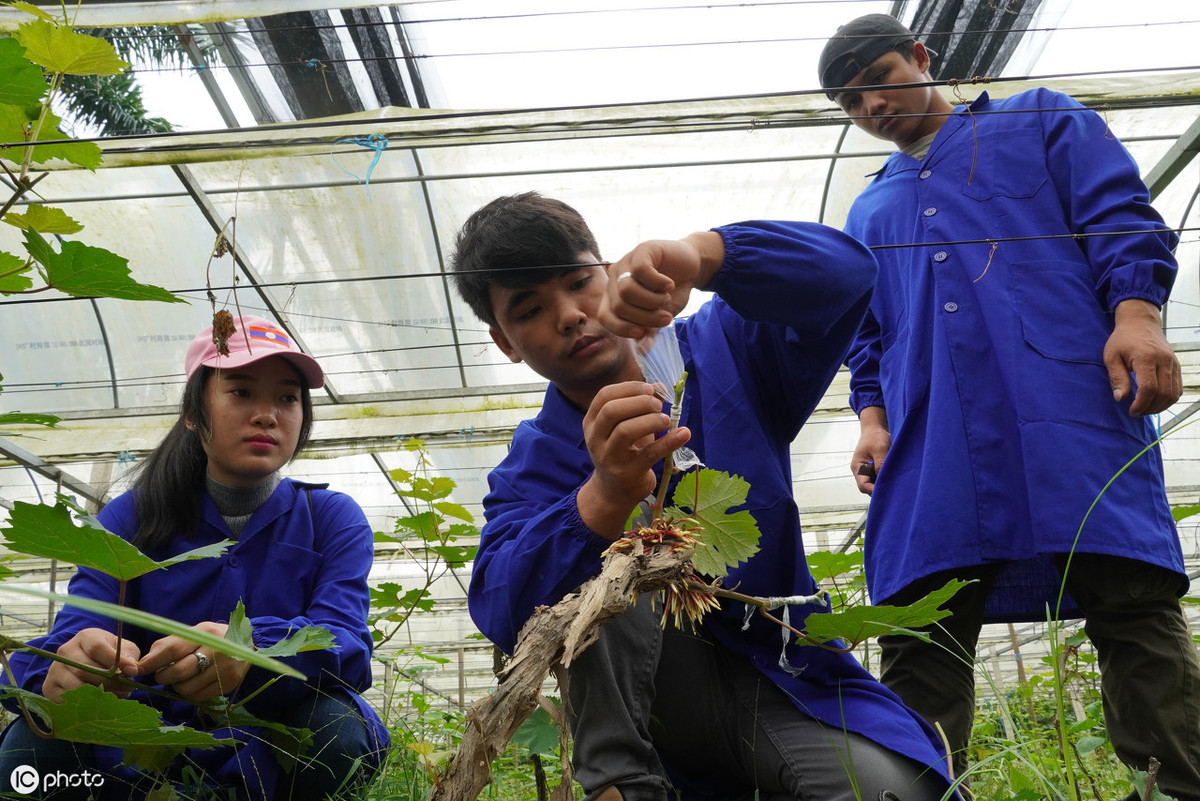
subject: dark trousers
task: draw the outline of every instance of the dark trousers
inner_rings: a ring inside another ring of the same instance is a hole
[[[1182,801],[1200,801],[1200,661],[1176,594],[1179,578],[1170,571],[1135,560],[1095,554],[1074,554],[1065,576],[1066,587],[1085,615],[1085,631],[1098,653],[1105,722],[1116,755],[1124,764],[1145,771],[1152,756],[1162,764],[1157,778],[1163,792]],[[966,753],[975,711],[974,657],[994,571],[983,567],[939,573],[916,582],[888,602],[906,605],[943,586],[951,577],[978,581],[964,588],[946,605],[954,614],[928,629],[932,643],[905,636],[880,637],[882,681],[928,721],[941,725],[955,754],[956,775],[967,769]]]
[[[317,694],[279,716],[279,722],[292,727],[311,729],[313,736],[309,749],[290,773],[280,773],[274,799],[359,799],[380,767],[382,756],[356,706],[345,693],[328,694]],[[145,798],[154,783],[146,777],[130,776],[127,772],[106,774],[97,771],[95,751],[91,745],[58,739],[41,739],[32,732],[24,719],[19,718],[0,734],[0,798],[16,790],[10,783],[23,778],[39,777],[47,791],[44,795],[39,788],[26,797],[71,801],[93,797],[107,801]],[[247,787],[239,788],[239,797],[262,798],[262,790],[255,791],[253,777],[246,776]],[[46,783],[46,776],[63,776],[63,780]],[[76,783],[71,787],[65,777],[71,777]],[[186,790],[180,797],[189,797]]]
[[[609,786],[617,786],[626,801],[664,801],[679,798],[695,801],[786,801],[876,801],[888,790],[904,801],[938,801],[948,784],[942,776],[863,737],[824,724],[800,712],[784,693],[743,658],[700,635],[659,626],[659,612],[645,595],[622,616],[603,627],[600,637],[569,668],[569,685],[574,743],[572,758],[577,778],[592,799]]]

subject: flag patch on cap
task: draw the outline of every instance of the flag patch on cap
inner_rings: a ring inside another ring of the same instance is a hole
[[[292,345],[289,337],[283,332],[273,329],[249,326],[247,330],[248,335],[251,340],[266,340],[282,346],[291,350]]]

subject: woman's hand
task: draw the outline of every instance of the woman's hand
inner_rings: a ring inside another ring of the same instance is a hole
[[[155,641],[136,667],[139,675],[153,675],[155,683],[172,687],[174,691],[193,703],[200,703],[222,695],[229,695],[240,685],[249,667],[248,663],[227,655],[213,652],[181,637],[171,635]],[[206,621],[194,625],[194,629],[223,638],[228,628],[228,624]]]
[[[122,641],[119,662],[117,658],[117,636],[112,632],[97,628],[87,628],[78,632],[57,650],[58,655],[77,663],[106,671],[116,669],[118,674],[127,678],[139,675],[137,663],[141,652],[136,645],[128,640]],[[115,680],[55,661],[51,665],[42,687],[42,694],[49,700],[59,703],[63,692],[87,684],[99,687],[123,698],[128,696],[132,688]]]

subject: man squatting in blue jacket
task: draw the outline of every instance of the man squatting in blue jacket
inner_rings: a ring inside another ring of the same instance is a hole
[[[968,106],[953,107],[930,83],[930,51],[891,16],[871,13],[840,27],[818,62],[821,85],[861,129],[898,147],[854,203],[844,230],[870,246],[908,244],[915,247],[876,248],[880,275],[864,324],[850,351],[851,404],[860,417],[861,437],[850,466],[870,501],[865,548],[868,586],[874,603],[908,603],[953,577],[979,580],[950,601],[955,613],[927,644],[913,637],[881,637],[881,680],[914,709],[946,729],[961,774],[974,711],[973,659],[982,622],[1080,617],[1099,657],[1105,717],[1116,755],[1126,764],[1146,771],[1150,756],[1160,760],[1159,788],[1182,801],[1200,801],[1200,664],[1178,600],[1189,584],[1167,499],[1161,458],[1150,414],[1164,411],[1182,394],[1180,367],[1161,329],[1160,311],[1176,275],[1175,237],[1152,207],[1134,161],[1099,116],[1066,95],[1039,88],[994,102],[985,93]]]
[[[507,459],[490,474],[483,532],[469,591],[471,617],[488,638],[511,654],[521,627],[539,605],[553,605],[601,570],[601,553],[622,534],[632,513],[655,489],[664,456],[686,443],[708,467],[744,477],[751,487],[746,505],[762,532],[761,552],[731,571],[726,584],[760,598],[812,594],[816,589],[806,564],[790,469],[789,446],[837,371],[869,301],[876,270],[874,258],[860,243],[833,229],[811,223],[749,222],[697,233],[677,241],[647,241],[606,270],[593,237],[581,215],[561,202],[532,193],[496,199],[474,213],[459,232],[453,267],[456,286],[508,359],[524,362],[550,382],[540,414],[517,427]],[[601,637],[570,666],[569,691],[576,777],[592,799],[725,799],[896,799],[932,801],[947,792],[946,759],[935,733],[847,654],[793,644],[794,636],[757,615],[743,631],[744,604],[726,601],[694,631],[659,626],[659,612],[646,598],[603,628]],[[694,287],[717,295],[690,318],[674,322],[687,375],[680,428],[666,433],[670,419],[637,365],[629,339],[671,323]],[[812,607],[793,607],[796,622]]]

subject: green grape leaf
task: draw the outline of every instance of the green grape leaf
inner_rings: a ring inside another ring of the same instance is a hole
[[[7,684],[0,684],[0,699],[10,698],[17,699],[40,719],[44,728],[49,728],[51,719],[53,703],[40,694]],[[0,634],[0,646],[7,651],[16,650],[24,644]]]
[[[431,502],[449,496],[454,489],[456,485],[452,478],[442,476],[434,476],[430,478],[414,477],[411,482],[411,490],[397,492],[402,496],[415,498],[422,501]]]
[[[331,632],[320,626],[305,626],[276,643],[266,647],[257,648],[255,653],[270,658],[288,657],[304,651],[338,647]],[[225,637],[226,642],[246,649],[255,650],[252,622],[247,616],[244,605],[240,600],[231,614]]]
[[[434,654],[430,653],[420,646],[412,646],[404,651],[404,655],[413,659],[419,659],[437,665],[443,665],[448,664],[452,661],[446,657],[441,657]]]
[[[6,214],[3,218],[4,222],[24,230],[31,229],[48,234],[72,234],[82,230],[84,226],[68,215],[61,209],[34,203],[27,206],[25,214],[19,214],[14,212]]]
[[[711,469],[700,469],[694,478],[689,474],[677,484],[672,501],[678,508],[667,511],[677,519],[687,515],[701,525],[700,543],[693,554],[692,564],[699,573],[716,578],[727,575],[728,568],[748,559],[757,552],[760,533],[752,516],[745,510],[729,514],[728,509],[745,503],[750,486],[744,479]],[[691,510],[686,515],[682,509]]]
[[[542,755],[551,754],[560,742],[560,729],[554,722],[548,711],[539,705],[510,738],[512,742],[526,747],[530,753]]]
[[[474,523],[474,517],[466,508],[459,504],[446,501],[433,503],[434,508],[444,516],[457,519],[473,525]]]
[[[103,39],[75,32],[69,28],[44,19],[37,19],[20,26],[14,36],[26,49],[26,58],[51,72],[78,75],[111,75],[120,73],[131,65],[119,57],[111,44]]]
[[[161,561],[156,561],[146,556],[134,546],[120,537],[99,527],[75,525],[69,510],[63,505],[52,506],[18,501],[14,504],[7,527],[0,528],[6,546],[11,550],[33,556],[55,559],[101,571],[119,580],[128,580],[179,562],[220,555],[232,542],[228,540],[195,549]]]
[[[419,588],[407,589],[395,582],[384,582],[370,589],[370,603],[372,608],[381,610],[398,608],[405,609],[413,608],[428,612],[433,609],[435,602],[428,590]]]
[[[924,640],[929,638],[912,630],[930,625],[948,616],[951,612],[938,608],[970,581],[955,579],[909,606],[882,606],[860,605],[829,613],[810,614],[804,621],[805,631],[809,639],[799,641],[803,644],[822,643],[838,640],[854,645],[884,634],[910,634]]]
[[[1178,506],[1172,507],[1172,516],[1175,521],[1179,522],[1194,515],[1200,514],[1200,504],[1185,506]]]
[[[13,254],[0,250],[0,294],[11,294],[25,291],[33,286],[32,278],[27,275],[30,271],[30,265],[23,259]]]
[[[96,170],[102,159],[102,152],[98,145],[88,142],[62,142],[67,136],[60,131],[61,118],[48,110],[36,137],[38,142],[55,141],[55,144],[42,144],[33,148],[32,161],[39,164],[57,158],[90,170]],[[29,108],[10,105],[0,105],[0,142],[29,142],[32,127],[41,111],[40,105]],[[9,152],[9,159],[20,162],[24,156],[23,149],[13,148]]]
[[[314,625],[304,627],[291,633],[282,640],[270,646],[259,648],[257,652],[262,655],[273,658],[289,657],[304,651],[319,650],[339,647],[332,633],[326,628]]]
[[[31,3],[20,0],[12,0],[6,3],[15,10],[33,15],[48,21],[54,22],[55,18],[51,15]]]
[[[439,556],[448,564],[454,566],[460,566],[474,559],[478,549],[477,546],[462,546],[447,545],[443,546],[435,546],[429,547],[431,551]]]
[[[24,57],[25,50],[18,41],[12,38],[2,38],[0,42],[0,104],[21,107],[37,105],[49,88],[43,71]]]
[[[863,571],[863,553],[860,549],[848,552],[838,553],[827,551],[819,551],[808,554],[806,558],[813,579],[818,582],[830,580],[849,574],[857,574]]]
[[[51,245],[34,230],[25,230],[27,251],[46,269],[48,285],[66,294],[76,297],[108,297],[130,300],[187,303],[161,287],[139,283],[131,278],[126,259],[103,249],[72,241],[63,242],[61,253],[55,253]]]
[[[26,249],[32,259],[39,264],[44,265],[48,262],[53,260],[57,255],[50,243],[43,237],[32,231],[26,230],[26,236],[25,243]]]
[[[83,685],[62,693],[61,703],[50,704],[42,709],[49,709],[49,723],[55,736],[75,742],[93,743],[125,748],[131,746],[163,746],[179,748],[205,748],[234,744],[233,740],[218,739],[211,734],[184,726],[164,726],[155,709],[137,701],[119,698],[113,694],[91,685]]]
[[[239,600],[228,621],[228,626],[225,636],[226,640],[250,649],[254,649],[252,624],[246,616],[244,604]]]
[[[396,519],[395,530],[397,534],[413,534],[425,541],[436,539],[438,527],[441,521],[440,516],[433,512],[423,512],[418,514]]]
[[[465,537],[478,538],[480,534],[479,528],[472,524],[466,524],[456,523],[449,525],[445,538],[445,542],[452,542],[460,538]]]

